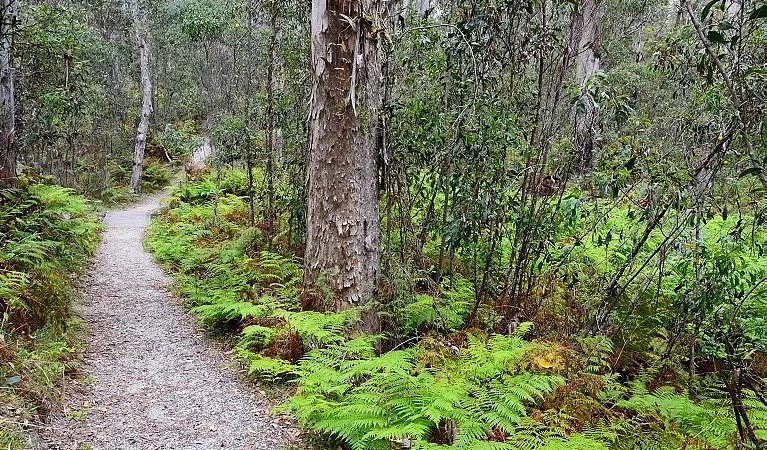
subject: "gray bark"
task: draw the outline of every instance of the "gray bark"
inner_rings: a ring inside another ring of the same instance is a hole
[[[412,0],[412,6],[415,12],[419,17],[424,19],[428,18],[429,14],[432,9],[431,0]]]
[[[15,134],[15,112],[14,79],[12,64],[13,40],[13,33],[17,12],[17,0],[3,0],[0,18],[0,117],[1,126],[0,145],[0,188],[11,187],[15,184],[16,175]]]
[[[139,0],[129,0],[129,4],[133,18],[136,38],[140,53],[140,71],[142,95],[142,106],[136,135],[131,182],[131,186],[134,192],[139,193],[141,189],[141,182],[143,174],[144,157],[146,148],[151,116],[153,112],[153,93],[150,66],[150,48],[147,30],[147,23],[146,14],[139,5]]]
[[[418,0],[416,3],[416,9],[419,16],[423,18],[427,18],[431,9],[431,1],[429,0]]]
[[[274,106],[275,98],[274,94],[275,90],[274,82],[276,42],[277,34],[277,25],[278,7],[274,4],[270,13],[270,34],[268,50],[267,75],[267,118],[265,144],[265,148],[267,155],[266,167],[267,189],[267,195],[268,199],[267,203],[266,220],[267,228],[266,232],[269,244],[271,247],[271,242],[276,234],[276,224],[277,220],[276,216],[275,197],[275,172],[274,168],[275,162],[275,113]]]
[[[438,8],[439,6],[437,0],[397,0],[393,1],[390,1],[388,7],[390,11],[395,8],[405,15],[412,13],[417,17],[421,19],[436,19],[432,16],[437,16],[439,11]]]
[[[575,113],[575,142],[577,150],[577,168],[580,173],[586,173],[592,171],[594,167],[597,135],[599,124],[598,113],[594,104],[587,91],[589,79],[601,69],[601,47],[600,43],[605,12],[604,0],[582,0],[579,5],[579,10],[575,18],[579,32],[576,63],[576,82],[580,87],[580,101],[583,108]]]
[[[313,0],[311,21],[313,86],[309,120],[310,136],[307,201],[307,236],[304,287],[306,292],[312,291],[321,279],[334,294],[335,309],[340,310],[367,304],[373,300],[380,262],[380,237],[378,181],[378,160],[382,139],[381,119],[384,91],[384,80],[382,68],[384,15],[380,0]],[[376,312],[370,308],[363,316],[361,327],[366,332],[378,332],[379,324]]]

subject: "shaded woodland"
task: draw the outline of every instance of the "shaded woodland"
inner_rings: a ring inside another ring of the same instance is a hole
[[[68,372],[55,350],[32,370],[24,365],[49,342],[65,341],[75,270],[86,266],[97,240],[96,209],[123,203],[176,182],[147,234],[146,246],[176,279],[176,291],[212,333],[225,336],[254,379],[286,389],[280,409],[296,418],[320,448],[377,449],[767,449],[767,5],[761,0],[461,0],[312,0],[64,0],[34,1],[4,0],[0,38],[0,103],[2,107],[0,161],[0,358],[0,382],[18,405],[48,402],[39,371]],[[2,445],[20,445],[10,425]]]

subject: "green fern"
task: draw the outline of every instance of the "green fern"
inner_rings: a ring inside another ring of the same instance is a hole
[[[718,449],[731,448],[734,441],[735,421],[731,414],[729,404],[725,401],[707,400],[702,404],[696,404],[686,396],[676,394],[673,388],[663,386],[653,393],[649,393],[642,385],[636,385],[637,393],[624,401],[618,402],[618,406],[635,411],[648,417],[655,417],[663,422],[663,428],[667,430],[679,430],[683,435],[695,437]]]
[[[353,327],[357,320],[358,314],[355,310],[351,310],[341,313],[324,313],[309,311],[295,312],[280,310],[275,313],[274,317],[282,318],[286,321],[289,327],[300,335],[306,345],[313,347],[329,344],[335,342],[343,341],[345,332]]]
[[[418,294],[414,296],[414,301],[405,305],[404,313],[405,317],[405,332],[409,333],[424,328],[445,331],[454,331],[461,327],[466,316],[470,313],[474,299],[474,289],[472,284],[467,280],[460,278],[453,281],[452,286],[443,286],[439,295]]]
[[[236,355],[247,363],[249,375],[257,375],[268,378],[280,378],[291,373],[295,370],[295,366],[286,361],[279,359],[266,357],[244,349],[239,349]]]
[[[587,437],[581,434],[575,434],[563,439],[552,439],[548,440],[541,446],[536,449],[538,450],[608,450],[609,448],[603,442]]]
[[[147,243],[162,262],[177,272],[177,288],[205,323],[240,331],[236,354],[245,361],[251,374],[278,381],[293,380],[298,390],[280,409],[292,414],[309,429],[330,438],[334,445],[355,449],[391,449],[405,443],[416,449],[614,450],[733,449],[737,438],[729,402],[710,392],[698,402],[665,387],[651,392],[641,382],[627,383],[611,364],[620,363],[609,337],[595,336],[552,344],[525,340],[533,324],[521,324],[511,336],[451,333],[460,330],[474,303],[473,283],[456,275],[433,294],[414,293],[415,274],[409,272],[386,317],[398,332],[421,337],[420,342],[404,341],[405,347],[380,354],[376,336],[360,336],[354,331],[359,312],[327,313],[300,310],[302,268],[294,257],[266,251],[260,230],[246,226],[244,200],[232,195],[220,196],[218,221],[212,222],[211,179],[178,190],[173,207],[163,218],[154,220]],[[742,328],[756,342],[764,335],[763,292],[759,290],[742,307],[751,315]],[[751,392],[743,400],[758,437],[767,437],[767,411]],[[587,249],[576,250],[584,261],[597,262],[599,272],[622,255],[616,240],[610,255]],[[223,189],[231,194],[241,191],[242,172],[225,176],[232,183]],[[632,376],[646,382],[658,379],[658,367],[652,366]],[[621,216],[610,218],[610,227],[628,228],[634,223]],[[290,343],[289,361],[279,359],[282,339]],[[555,354],[556,364],[539,363],[550,355]],[[481,312],[479,320],[492,321],[492,313]],[[37,261],[31,248],[22,253]],[[296,365],[290,362],[306,351]]]
[[[605,370],[610,370],[609,359],[613,352],[613,345],[609,338],[605,336],[595,336],[593,337],[583,337],[578,339],[584,355],[586,364],[585,371],[589,373],[597,374]]]
[[[767,442],[767,405],[762,402],[755,394],[754,392],[746,391],[743,401],[744,406],[747,410],[748,416],[757,437],[757,438]]]
[[[193,308],[192,312],[200,316],[203,321],[210,324],[224,322],[233,320],[242,321],[249,318],[264,318],[269,316],[272,310],[272,304],[268,302],[258,304],[250,302],[224,302],[208,305],[204,305]]]
[[[261,349],[267,347],[277,333],[273,328],[256,325],[251,325],[244,328],[241,333],[238,345],[244,348],[257,348]]]
[[[84,271],[99,241],[100,224],[90,204],[71,190],[20,176],[17,189],[0,189],[0,360],[0,380],[21,380],[19,384],[7,382],[0,389],[0,441],[11,445],[8,436],[20,435],[22,424],[39,420],[38,412],[57,401],[62,392],[55,380],[60,380],[71,367],[74,351],[69,342],[77,325],[72,319],[70,307],[75,296],[74,281]]]
[[[417,349],[399,350],[372,357],[372,349],[364,350],[363,345],[372,346],[372,342],[359,340],[353,343],[354,352],[340,344],[312,351],[298,365],[299,392],[282,407],[294,413],[305,425],[318,432],[346,441],[353,449],[384,448],[392,440],[410,439],[419,445],[428,441],[429,433],[441,424],[448,423],[454,428],[453,445],[457,448],[511,448],[507,444],[489,441],[488,436],[494,429],[512,435],[530,407],[564,381],[558,376],[525,372],[520,370],[522,359],[532,345],[522,340],[521,334],[512,337],[496,336],[489,339],[473,338],[470,347],[460,352],[451,364],[437,370],[420,367],[416,361]]]

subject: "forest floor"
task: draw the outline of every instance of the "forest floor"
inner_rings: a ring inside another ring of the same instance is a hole
[[[143,247],[142,240],[152,212],[158,208],[165,193],[159,192],[126,209],[108,213],[105,218],[105,232],[93,266],[82,282],[82,300],[78,310],[89,330],[79,378],[68,383],[62,411],[52,415],[48,429],[42,435],[41,449],[94,450],[216,449],[260,450],[284,448],[296,439],[297,432],[288,420],[269,415],[270,405],[262,393],[238,377],[236,368],[220,345],[210,341],[185,311],[179,300],[167,291],[171,281]]]

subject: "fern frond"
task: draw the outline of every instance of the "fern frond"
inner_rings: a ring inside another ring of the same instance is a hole
[[[236,320],[241,321],[250,318],[264,318],[269,316],[272,310],[269,304],[255,304],[251,302],[223,302],[219,303],[199,306],[192,309],[192,312],[200,316],[204,322],[219,322],[231,320]]]
[[[312,311],[307,311],[295,312],[282,310],[275,312],[274,316],[284,319],[293,330],[300,335],[304,342],[312,346],[316,346],[342,342],[346,331],[354,321],[357,316],[357,312],[352,310],[340,313],[323,313]]]
[[[543,443],[543,445],[539,446],[537,450],[609,450],[609,447],[603,442],[593,439],[582,434],[575,434],[563,439],[550,439]]]
[[[295,366],[286,361],[279,359],[266,357],[244,349],[240,349],[237,353],[237,356],[242,359],[248,364],[248,375],[256,375],[264,377],[280,377],[291,374],[295,371]]]

